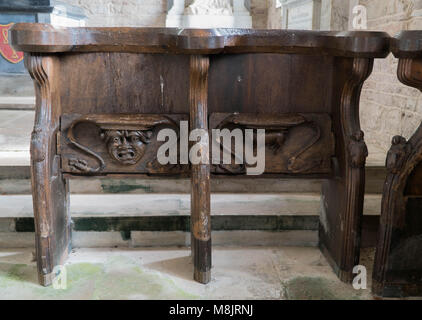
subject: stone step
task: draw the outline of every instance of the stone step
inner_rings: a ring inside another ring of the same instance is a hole
[[[166,232],[134,231],[130,233],[130,237],[126,237],[120,232],[95,232],[97,231],[86,232],[74,231],[72,234],[72,248],[83,248],[138,247],[184,247],[190,245],[190,233],[179,231]],[[304,230],[280,231],[275,232],[267,231],[246,231],[238,230],[236,231],[213,231],[212,234],[213,247],[222,246],[235,247],[254,246],[279,247],[282,246],[297,246],[304,247],[317,246],[318,242],[318,231]],[[34,232],[0,232],[0,248],[34,248],[35,236]]]
[[[29,166],[29,143],[32,130],[31,128],[34,122],[34,111],[20,110],[0,110],[0,166],[8,165],[17,166]]]
[[[112,217],[116,216],[123,217],[152,216],[188,216],[190,212],[190,194],[117,194],[83,195],[76,194],[70,196],[70,209],[72,217]],[[211,214],[219,216],[229,215],[234,216],[275,216],[280,215],[319,216],[320,210],[320,194],[264,194],[260,195],[242,194],[211,194]],[[32,199],[31,195],[2,195],[0,199],[0,218],[22,218],[33,217]],[[380,215],[381,195],[365,195],[364,211],[365,215]]]
[[[187,221],[183,227],[168,228],[168,222],[162,221],[155,225],[156,229],[152,228],[147,223],[142,226],[132,222],[125,225],[121,223],[122,218],[114,219],[120,222],[107,224],[110,220],[106,218],[96,218],[95,224],[81,223],[81,220],[90,220],[90,218],[75,218],[76,222],[72,232],[72,247],[137,247],[190,246],[190,235]],[[212,235],[213,246],[316,246],[318,242],[318,216],[301,217],[301,221],[307,224],[305,228],[299,223],[297,217],[278,217],[278,221],[287,222],[290,218],[290,222],[296,222],[292,225],[288,225],[278,228],[269,228],[270,224],[259,225],[255,219],[253,224],[247,228],[244,223],[230,230],[230,222],[237,220],[233,217],[212,216],[212,222],[213,226]],[[20,218],[16,219],[0,218],[0,248],[11,248],[34,247],[34,241],[35,235],[33,231],[33,218]],[[365,216],[363,220],[362,241],[362,248],[374,247],[376,245],[379,221],[377,216]],[[21,230],[22,224],[21,220],[27,220],[23,225],[26,229]],[[179,219],[189,217],[173,217]],[[224,224],[220,224],[224,218]],[[245,217],[247,221],[251,218]]]
[[[162,221],[153,228],[147,224],[143,225],[132,223],[124,225],[120,223],[122,219],[115,219],[120,221],[117,225],[112,223],[106,218],[97,218],[96,224],[85,224],[82,228],[77,220],[72,232],[72,247],[115,247],[190,246],[189,222],[185,222],[185,226],[172,226],[176,228],[168,228],[169,224]],[[301,246],[316,246],[318,242],[318,217],[304,217],[308,224],[305,228],[301,228],[300,224],[287,225],[277,228],[269,228],[268,222],[264,227],[255,221],[253,226],[239,225],[230,230],[230,222],[236,220],[231,217],[212,216],[212,238],[213,246]],[[14,219],[17,224],[9,223],[9,228],[5,228],[7,220],[12,221],[13,219],[0,219],[0,248],[34,247],[33,218],[31,226],[28,220],[25,224],[28,229],[19,230],[21,222],[15,220],[31,219],[27,218]],[[374,247],[376,245],[379,220],[377,216],[365,216],[363,220],[362,241],[362,248]],[[287,222],[289,217],[279,217],[279,221]],[[89,218],[74,218],[78,220],[89,220]],[[290,218],[290,222],[297,221]],[[177,219],[188,217],[175,217]],[[224,218],[225,224],[221,223]],[[246,220],[251,218],[246,216]]]
[[[35,106],[35,98],[33,97],[0,97],[0,110],[20,110],[24,111],[33,110]]]
[[[16,110],[34,110],[35,103],[34,86],[32,79],[30,78],[29,74],[25,73],[26,74],[0,74],[0,115],[0,119],[5,118],[4,114],[1,111],[4,111],[1,109]]]
[[[190,217],[185,215],[173,216],[147,216],[125,217],[120,216],[106,217],[72,217],[72,227],[74,231],[81,232],[89,232],[93,231],[104,232],[112,232],[116,231],[124,233],[128,236],[131,231],[168,232],[179,231],[190,232]],[[319,222],[319,216],[272,215],[214,215],[211,217],[212,223],[212,229],[220,231],[247,230],[275,231],[296,230],[318,230]],[[35,232],[34,218],[0,218],[0,232]],[[377,216],[365,216],[365,219],[372,219]]]
[[[127,193],[131,194],[176,193],[190,193],[190,179],[120,179],[98,178],[91,178],[87,179],[70,179],[70,192],[74,194],[118,194]],[[248,193],[252,194],[271,193],[319,193],[321,189],[321,180],[299,179],[292,180],[286,179],[274,179],[252,178],[241,179],[231,178],[225,178],[223,179],[211,179],[211,191],[214,193]],[[7,195],[31,194],[30,170],[28,166],[0,166],[0,194]],[[380,167],[368,167],[366,171],[366,194],[381,194],[386,174],[385,169]]]

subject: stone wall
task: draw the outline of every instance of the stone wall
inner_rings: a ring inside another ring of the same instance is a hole
[[[320,30],[333,31],[343,31],[348,30],[349,14],[349,0],[321,0],[321,17]]]
[[[268,4],[267,2],[270,0],[250,0],[250,12],[252,17],[253,23],[253,28],[258,29],[267,29]]]
[[[87,26],[121,26],[142,27],[147,26],[152,27],[165,25],[165,19],[167,8],[167,0],[61,0],[68,3],[82,7],[87,15]]]
[[[280,6],[281,2],[280,0],[268,0],[267,23],[267,28],[270,29],[281,29],[282,27],[282,7]]]
[[[87,15],[87,26],[112,26],[165,27],[166,14],[168,5],[166,0],[62,0],[62,1],[82,7]],[[250,5],[254,28],[266,28],[267,22],[267,0],[250,0]]]
[[[362,126],[366,133],[366,139],[370,153],[370,162],[378,159],[381,165],[390,146],[392,136],[399,134],[409,138],[418,126],[422,118],[422,96],[419,91],[402,85],[397,78],[397,60],[391,55],[386,59],[377,59],[374,66],[374,70],[364,87],[361,99],[361,118]],[[392,36],[402,30],[422,29],[422,0],[360,0],[360,4],[367,6],[368,29],[388,32]]]
[[[331,30],[344,31],[348,29],[349,15],[349,0],[320,0],[321,4],[320,30]],[[282,29],[283,27],[282,7],[280,6],[285,0],[268,0],[267,5],[267,29]]]

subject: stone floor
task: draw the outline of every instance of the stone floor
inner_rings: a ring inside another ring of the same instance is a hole
[[[257,248],[251,247],[214,247],[213,255],[212,281],[205,286],[192,281],[192,267],[189,248],[139,249],[74,249],[66,265],[67,289],[44,288],[37,284],[36,267],[31,249],[0,249],[0,299],[187,299],[328,299],[373,299],[370,290],[356,290],[350,285],[344,284],[338,280],[317,248],[291,247]],[[374,250],[364,250],[361,264],[368,266],[368,274],[370,276]]]

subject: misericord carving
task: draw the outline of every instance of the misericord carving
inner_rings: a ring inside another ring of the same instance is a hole
[[[78,118],[72,123],[67,131],[67,137],[71,145],[85,153],[96,159],[98,163],[97,167],[90,166],[86,160],[78,158],[73,158],[69,159],[68,164],[73,171],[88,174],[92,174],[100,172],[105,169],[105,162],[102,156],[78,142],[74,135],[74,128],[81,123],[91,123],[100,128],[100,136],[106,145],[107,152],[111,159],[121,165],[128,166],[137,164],[144,156],[148,145],[153,135],[153,129],[160,125],[168,125],[173,127],[177,127],[176,123],[171,119],[165,116],[159,115],[103,115],[89,115]]]
[[[251,114],[231,114],[222,121],[215,129],[221,129],[233,127],[243,129],[265,129],[265,144],[268,149],[272,151],[273,155],[281,155],[283,151],[283,147],[291,129],[303,126],[309,128],[313,131],[313,135],[304,141],[300,141],[300,145],[298,148],[288,160],[287,169],[292,173],[302,173],[320,165],[322,160],[318,156],[311,160],[307,159],[306,161],[301,158],[302,155],[319,141],[321,137],[321,129],[315,121],[310,121],[300,114],[281,114],[277,115]],[[224,171],[234,174],[243,174],[246,168],[244,164],[221,164],[217,166]],[[220,142],[221,148],[224,147]]]
[[[153,134],[153,131],[129,130],[105,130],[100,134],[106,143],[109,155],[113,159],[123,165],[133,165],[139,162],[144,155],[146,150],[146,145],[150,143],[150,139]]]

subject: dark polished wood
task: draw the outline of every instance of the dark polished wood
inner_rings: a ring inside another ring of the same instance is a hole
[[[373,291],[376,295],[388,297],[422,296],[422,160],[422,124],[408,141],[402,136],[393,136],[392,145],[387,156],[386,165],[388,173],[384,186],[379,234],[373,274]],[[422,91],[422,47],[420,41],[422,37],[422,32],[409,31],[400,33],[392,42],[393,54],[399,59],[398,70],[398,77],[401,82]]]
[[[115,52],[196,54],[237,53],[267,53],[324,54],[336,56],[353,57],[384,58],[389,50],[388,43],[389,35],[381,32],[342,32],[267,30],[237,29],[198,29],[152,28],[59,28],[46,24],[33,24],[29,27],[22,23],[14,26],[10,32],[14,48],[21,51],[50,53],[63,52]]]
[[[205,160],[198,163],[191,163],[191,241],[192,255],[194,266],[194,279],[201,283],[208,283],[211,279],[211,227],[210,204],[210,188],[209,139],[200,138],[198,145],[199,149],[190,149]],[[208,111],[207,107],[208,93],[208,83],[209,57],[204,55],[192,55],[190,58],[190,87],[189,96],[190,118],[190,131],[197,130],[204,130],[203,133],[208,133]]]
[[[342,89],[338,109],[333,110],[334,124],[336,128],[337,157],[334,163],[336,167],[336,178],[325,181],[322,186],[322,207],[320,229],[319,233],[321,250],[326,256],[341,280],[351,283],[353,275],[353,267],[359,264],[362,215],[365,189],[365,163],[368,152],[364,139],[364,135],[359,123],[359,102],[362,85],[372,71],[373,61],[370,59],[356,58],[351,61],[351,74],[345,82]]]
[[[129,114],[92,114],[88,115],[66,114],[61,117],[61,125],[58,142],[58,150],[62,159],[62,172],[85,175],[102,175],[110,173],[167,174],[181,174],[190,170],[187,165],[168,164],[164,166],[157,163],[157,153],[162,142],[157,141],[158,132],[162,129],[173,129],[176,133],[180,130],[179,125],[180,121],[188,121],[189,115],[175,114],[171,115],[161,114],[145,114],[141,115]]]
[[[292,113],[278,114],[267,113],[263,114],[251,113],[211,113],[209,118],[210,128],[220,130],[229,129],[227,130],[241,129],[245,138],[245,130],[265,129],[265,170],[263,174],[277,174],[306,175],[319,174],[324,175],[328,178],[332,176],[331,158],[335,156],[335,149],[331,118],[329,114],[315,114],[311,113],[303,114]],[[232,165],[223,164],[213,165],[212,170],[213,174],[222,174],[245,175],[248,164],[244,163],[239,165],[235,163],[235,139],[232,139],[231,145],[232,155]],[[220,159],[223,159],[223,149],[224,139],[216,143],[220,148]],[[244,148],[242,156],[245,160],[245,154],[250,147],[243,142]],[[249,153],[256,153],[256,141],[253,148]],[[217,137],[211,137],[215,141]]]
[[[372,69],[373,59],[386,57],[389,52],[389,37],[386,33],[368,32],[325,32],[272,30],[128,28],[61,28],[40,24],[16,24],[11,31],[10,37],[14,47],[27,53],[27,63],[37,87],[37,115],[32,148],[34,209],[39,251],[37,257],[41,279],[51,276],[52,268],[64,259],[71,241],[67,205],[66,178],[96,176],[192,176],[192,249],[196,280],[205,284],[210,280],[211,258],[210,178],[246,177],[246,166],[231,164],[160,165],[154,158],[161,142],[156,139],[159,128],[179,128],[179,120],[189,120],[190,129],[239,129],[243,132],[249,129],[266,129],[266,149],[265,171],[260,177],[305,178],[324,178],[320,236],[321,248],[340,278],[345,281],[351,281],[353,266],[359,261],[359,254],[364,184],[364,169],[367,150],[359,123],[359,98],[362,86]],[[51,181],[58,185],[53,187],[61,192],[50,193]],[[209,150],[209,141],[201,144],[201,150]]]
[[[54,268],[64,263],[70,250],[71,236],[71,223],[68,204],[69,200],[68,182],[63,177],[60,165],[60,157],[57,151],[56,136],[59,130],[61,110],[57,95],[53,94],[57,87],[57,83],[52,79],[58,79],[60,75],[57,69],[59,58],[52,56],[47,57],[34,53],[25,55],[25,65],[34,81],[36,93],[36,114],[33,132],[31,138],[31,173],[33,201],[35,221],[36,251],[39,280],[42,285],[46,286],[51,284],[55,275]]]

